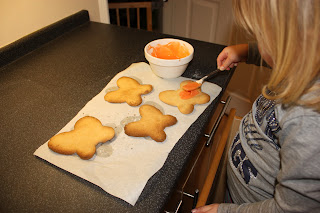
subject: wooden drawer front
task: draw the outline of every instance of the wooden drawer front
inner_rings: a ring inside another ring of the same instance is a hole
[[[169,213],[174,212],[190,212],[192,208],[194,208],[197,202],[197,196],[200,191],[203,187],[205,180],[208,174],[209,168],[212,161],[218,145],[218,141],[220,140],[221,136],[221,132],[227,120],[223,117],[230,101],[230,99],[228,96],[227,101],[221,101],[221,104],[218,105],[216,110],[214,114],[208,124],[204,136],[200,140],[186,168],[184,173],[181,177],[174,192],[165,208],[165,212]]]

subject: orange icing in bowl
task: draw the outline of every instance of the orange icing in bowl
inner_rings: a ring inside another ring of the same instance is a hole
[[[179,42],[169,42],[169,43],[164,45],[158,44],[157,46],[153,47],[154,46],[149,46],[148,48],[153,50],[151,54],[153,56],[162,59],[180,59],[190,55],[190,53],[187,47]]]

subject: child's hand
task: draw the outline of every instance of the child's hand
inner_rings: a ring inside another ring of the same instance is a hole
[[[242,62],[246,61],[248,54],[248,44],[238,44],[240,45],[229,46],[223,49],[223,50],[219,55],[217,58],[217,64],[219,69],[222,70],[229,70],[235,66],[240,62]]]
[[[197,208],[192,210],[191,212],[194,213],[217,213],[218,208],[219,204],[210,204],[212,205],[208,205],[200,207]]]

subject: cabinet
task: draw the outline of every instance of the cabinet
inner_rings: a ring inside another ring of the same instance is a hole
[[[232,0],[172,0],[164,3],[163,12],[163,33],[185,37],[219,44],[228,45],[231,36],[233,19],[232,12]]]
[[[224,144],[221,144],[223,133],[229,121],[225,115],[226,110],[231,99],[228,97],[226,101],[221,104],[219,104],[207,127],[203,136],[200,140],[183,174],[180,178],[174,191],[165,208],[164,212],[190,212],[197,204],[199,194],[205,191],[210,192],[211,185],[206,188],[204,186],[209,176],[215,175],[215,170],[212,174],[212,165],[214,165],[216,170],[219,164],[220,158],[223,152]],[[231,110],[229,114],[235,114],[235,110]],[[213,132],[213,135],[209,134]],[[217,161],[217,155],[219,161]]]

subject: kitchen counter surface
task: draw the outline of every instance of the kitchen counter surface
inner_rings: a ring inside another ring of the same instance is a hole
[[[155,39],[167,37],[176,37],[148,31],[92,22],[88,21],[88,13],[83,11],[75,16],[81,16],[79,24],[69,22],[72,18],[65,19],[7,47],[0,49],[0,105],[0,116],[1,120],[0,135],[1,146],[0,157],[0,171],[1,175],[0,188],[0,212],[162,212],[165,204],[170,197],[172,191],[206,126],[210,117],[214,112],[221,96],[214,100],[205,111],[180,139],[169,155],[163,167],[154,175],[150,178],[135,206],[129,204],[105,192],[100,188],[33,155],[34,151],[55,134],[71,120],[85,104],[98,94],[117,73],[123,70],[133,63],[145,61],[143,49],[146,44]],[[216,68],[216,58],[225,46],[190,39],[182,38],[195,47],[194,58],[183,75],[185,77],[198,79]],[[225,89],[232,75],[232,72],[225,72],[210,80]]]

